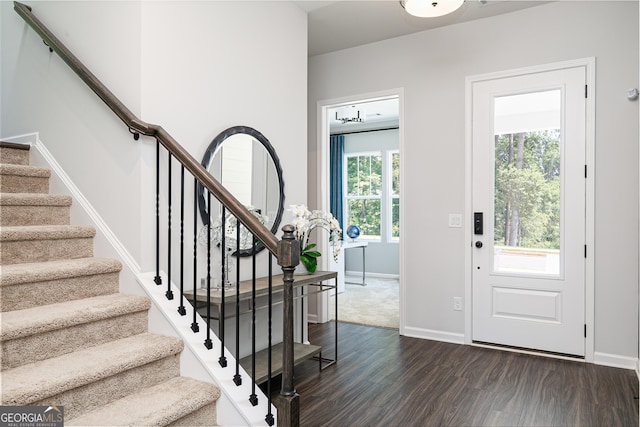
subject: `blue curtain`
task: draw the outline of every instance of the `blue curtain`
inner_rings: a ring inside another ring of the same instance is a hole
[[[344,135],[332,135],[330,138],[330,211],[337,220],[341,227],[344,228],[343,219],[343,170],[344,148]]]

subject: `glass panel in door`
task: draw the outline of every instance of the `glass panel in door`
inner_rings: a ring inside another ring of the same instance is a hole
[[[560,276],[561,270],[561,139],[561,93],[559,89],[530,93],[496,97],[494,103],[495,180],[494,185],[494,234],[493,273],[548,275]]]

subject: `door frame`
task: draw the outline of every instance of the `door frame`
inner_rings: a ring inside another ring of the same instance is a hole
[[[329,109],[352,104],[368,102],[394,97],[398,97],[399,116],[398,120],[399,132],[398,148],[400,155],[400,224],[404,223],[404,210],[402,206],[405,195],[403,191],[404,173],[402,154],[404,150],[404,88],[394,88],[391,89],[317,101],[316,108],[317,180],[317,195],[316,204],[321,211],[329,211],[330,201],[329,187],[330,173],[329,121],[327,119]],[[406,277],[404,259],[405,247],[405,241],[401,236],[399,244],[399,334],[404,335],[404,277]],[[317,322],[321,323],[329,321],[329,293],[321,293],[316,301]],[[318,244],[321,253],[328,253],[329,241],[328,233],[321,233],[321,240]],[[321,257],[319,268],[326,271],[329,267],[328,257]]]
[[[502,71],[469,76],[465,77],[465,205],[464,209],[467,226],[465,228],[465,240],[468,246],[465,252],[465,329],[464,340],[465,344],[472,345],[473,329],[472,302],[473,294],[472,290],[473,246],[472,222],[473,208],[472,202],[473,156],[472,101],[474,84],[485,81],[584,66],[588,88],[586,103],[585,133],[586,137],[586,166],[588,171],[585,184],[586,196],[585,214],[587,255],[585,265],[585,322],[586,326],[585,349],[585,362],[594,362],[594,342],[595,304],[594,279],[595,229],[594,225],[595,213],[595,95],[595,57],[579,59]]]

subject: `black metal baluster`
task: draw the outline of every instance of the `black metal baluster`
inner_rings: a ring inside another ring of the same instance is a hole
[[[154,279],[156,285],[162,285],[162,280],[160,276],[160,198],[159,194],[160,190],[160,145],[159,140],[156,140],[156,275]]]
[[[206,338],[204,344],[207,349],[212,349],[212,342],[210,334],[211,328],[210,322],[211,320],[211,271],[210,272],[211,264],[211,221],[209,217],[209,224],[206,225],[207,229],[207,277],[206,281],[207,285],[207,296],[206,300],[207,302],[206,306],[207,318],[207,325]],[[207,189],[207,205],[209,208],[209,213],[211,209],[211,194]]]
[[[180,304],[177,311],[182,316],[186,315],[186,310],[184,304],[184,206],[185,198],[184,189],[185,185],[184,176],[185,169],[183,164],[181,167],[181,197],[180,220]]]
[[[167,176],[168,180],[168,241],[167,248],[168,246],[167,257],[167,290],[165,295],[168,300],[173,300],[173,293],[171,289],[171,268],[172,264],[171,259],[172,226],[172,175],[171,171],[172,161],[172,156],[170,152],[168,152],[168,172]]]
[[[197,254],[198,244],[197,215],[198,209],[197,205],[198,195],[198,183],[197,178],[194,177],[194,185],[193,228],[194,239],[193,252],[193,305],[194,309],[193,314],[193,320],[191,326],[192,331],[195,333],[199,332],[199,326],[197,320],[197,292],[198,288],[197,281]]]
[[[227,366],[227,359],[225,355],[225,289],[227,277],[226,272],[226,209],[224,205],[222,205],[221,220],[222,233],[221,238],[221,303],[219,306],[218,320],[219,324],[219,337],[221,344],[221,355],[219,358],[219,363],[223,368]]]
[[[267,373],[267,384],[268,412],[265,418],[266,423],[270,426],[274,426],[274,417],[271,410],[272,400],[272,322],[272,303],[273,305],[272,296],[272,259],[273,255],[269,251],[268,262],[268,335],[268,352],[267,356],[268,360]]]
[[[236,328],[236,346],[235,350],[236,370],[233,381],[238,386],[242,384],[242,378],[239,372],[240,348],[240,260],[239,256],[240,250],[240,230],[241,224],[237,219],[236,221],[236,292],[236,314],[235,318]]]
[[[258,403],[258,398],[256,392],[256,385],[255,381],[256,377],[256,326],[255,322],[256,320],[256,246],[255,235],[252,234],[252,300],[252,370],[252,393],[249,399],[250,403],[255,407]]]

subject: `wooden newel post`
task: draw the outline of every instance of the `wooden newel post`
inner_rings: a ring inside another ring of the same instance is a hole
[[[295,228],[291,225],[285,225],[282,229],[284,233],[282,239],[278,243],[278,264],[282,267],[284,284],[283,301],[283,354],[282,383],[278,406],[277,426],[299,427],[299,396],[295,390],[294,377],[294,296],[293,292],[294,272],[296,267],[299,263],[300,251],[299,243],[294,234]]]

